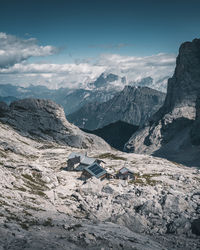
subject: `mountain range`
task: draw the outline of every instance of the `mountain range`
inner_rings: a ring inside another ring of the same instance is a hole
[[[89,103],[85,105],[79,110],[67,116],[68,120],[76,125],[81,128],[93,130],[103,127],[111,123],[115,122],[119,120],[129,123],[133,125],[141,125],[145,123],[162,105],[165,98],[165,94],[156,90],[151,89],[147,87],[139,87],[125,86],[124,90],[114,95],[116,96],[104,103],[95,102]]]
[[[97,79],[89,83],[83,89],[82,87],[74,89],[66,88],[53,89],[49,89],[44,86],[39,86],[31,85],[28,87],[15,86],[10,84],[0,84],[0,100],[7,102],[8,105],[13,101],[19,99],[30,98],[34,98],[49,99],[61,105],[64,109],[66,115],[73,113],[78,110],[85,105],[91,102],[98,103],[106,102],[114,97],[114,95],[123,90],[124,87],[129,84],[126,77],[121,77],[115,74],[109,73],[102,73]],[[153,79],[150,77],[148,77],[134,82],[130,82],[130,86],[146,86],[151,87],[155,85]]]

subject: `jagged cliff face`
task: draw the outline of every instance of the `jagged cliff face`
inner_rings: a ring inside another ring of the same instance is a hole
[[[197,129],[199,123],[194,120],[199,120],[198,115],[196,119],[196,107],[198,106],[197,101],[200,91],[200,39],[196,39],[191,42],[183,43],[180,48],[175,71],[173,77],[168,82],[168,86],[167,95],[164,104],[161,108],[152,118],[149,125],[139,131],[131,137],[129,141],[125,146],[125,150],[131,152],[146,153],[169,158],[174,160],[183,161],[183,163],[193,164],[192,161],[199,165],[199,160],[196,147],[192,149],[192,143],[198,143],[194,137],[198,134]]]
[[[200,145],[200,97],[197,98],[196,107],[196,118],[191,130],[190,137],[191,135],[191,140],[193,145]]]
[[[88,129],[92,130],[100,128],[109,124],[120,120],[134,125],[140,125],[146,122],[152,114],[153,114],[160,108],[164,101],[165,94],[156,90],[146,87],[136,87],[126,86],[123,90],[114,96],[113,98],[106,102],[100,104],[98,103],[90,103],[84,106],[79,110],[73,113],[68,116],[69,121],[82,128]]]
[[[78,148],[103,147],[109,147],[102,139],[92,135],[89,135],[81,131],[75,126],[71,124],[66,120],[65,116],[64,111],[60,106],[49,100],[33,99],[23,99],[25,100],[14,101],[9,107],[4,103],[0,103],[0,121],[4,123],[8,124],[18,131],[23,135],[31,138],[35,138],[48,141],[54,141],[61,144],[70,146]]]
[[[179,50],[179,54],[177,58],[175,71],[173,77],[168,80],[168,85],[166,98],[164,104],[160,110],[156,114],[154,117],[154,121],[158,120],[168,113],[172,113],[175,118],[180,117],[185,117],[191,119],[195,119],[196,109],[195,109],[197,97],[200,92],[200,69],[199,71],[200,65],[200,39],[195,39],[191,42],[186,42],[181,45]]]

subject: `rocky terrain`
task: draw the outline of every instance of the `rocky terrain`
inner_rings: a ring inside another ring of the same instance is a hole
[[[79,110],[67,116],[68,120],[73,123],[79,127],[91,130],[101,128],[111,123],[115,122],[119,120],[135,125],[139,125],[143,124],[160,108],[164,101],[165,94],[156,90],[151,89],[147,87],[138,87],[126,86],[122,91],[116,94],[113,98],[106,102],[99,104],[98,102],[94,103],[89,103],[84,106]]]
[[[0,250],[10,249],[14,250],[29,249],[132,249],[144,250],[177,249],[193,250],[200,248],[200,230],[199,225],[200,203],[200,192],[199,188],[200,176],[199,170],[171,162],[167,160],[146,155],[129,154],[113,150],[103,141],[92,135],[88,135],[66,121],[63,110],[57,105],[49,101],[36,100],[32,99],[14,102],[10,107],[1,103],[0,120],[0,234]],[[79,179],[81,172],[70,172],[65,170],[67,157],[73,151],[87,152],[89,156],[96,157],[103,160],[107,171],[113,173],[125,165],[135,173],[136,179],[128,181],[113,179],[100,181],[92,178],[85,183]],[[80,143],[71,143],[70,135],[74,135],[87,144],[87,149]]]
[[[199,143],[199,105],[200,83],[200,39],[195,39],[191,42],[183,43],[180,48],[175,71],[173,77],[168,82],[167,95],[164,104],[156,114],[152,118],[147,126],[138,131],[133,135],[125,146],[125,150],[129,152],[143,153],[152,154],[163,157],[191,166],[200,166]]]

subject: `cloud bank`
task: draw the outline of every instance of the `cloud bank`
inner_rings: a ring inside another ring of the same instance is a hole
[[[15,36],[0,32],[0,68],[6,68],[11,66],[17,63],[19,63],[31,57],[40,56],[46,56],[54,54],[57,50],[55,47],[51,46],[39,46],[36,38],[25,39],[22,39]]]
[[[128,81],[134,81],[142,79],[140,78],[151,76],[155,82],[172,75],[175,67],[175,55],[173,55],[162,53],[150,56],[143,57],[125,56],[117,54],[101,54],[98,58],[85,60],[72,63],[59,64],[45,63],[32,63],[28,62],[29,58],[37,56],[47,56],[52,55],[58,51],[54,46],[39,46],[37,40],[33,38],[27,39],[28,40],[17,38],[16,36],[8,35],[4,33],[0,33],[0,84],[10,83],[22,86],[27,86],[31,84],[38,85],[44,85],[50,88],[68,87],[71,88],[85,87],[87,83],[95,80],[100,74],[104,72],[117,74],[121,76],[126,76]]]

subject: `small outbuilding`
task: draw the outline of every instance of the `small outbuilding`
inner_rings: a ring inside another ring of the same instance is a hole
[[[92,164],[96,162],[96,163],[100,164],[101,161],[95,158],[89,157],[88,158],[87,154],[76,152],[72,152],[68,157],[67,164],[67,166],[66,170],[71,171],[81,171]]]
[[[76,165],[80,163],[82,157],[83,159],[84,155],[80,153],[78,153],[72,152],[69,156],[67,162],[67,166],[66,170],[71,171],[73,171]]]
[[[93,165],[88,166],[85,168],[84,169],[82,173],[81,178],[82,180],[86,180],[94,176],[95,177],[98,179],[102,180],[107,177],[107,171],[101,166],[97,163],[96,162],[92,164]]]
[[[127,180],[131,179],[134,180],[134,173],[127,168],[125,167],[124,167],[120,169],[116,175],[117,180],[118,179]]]

